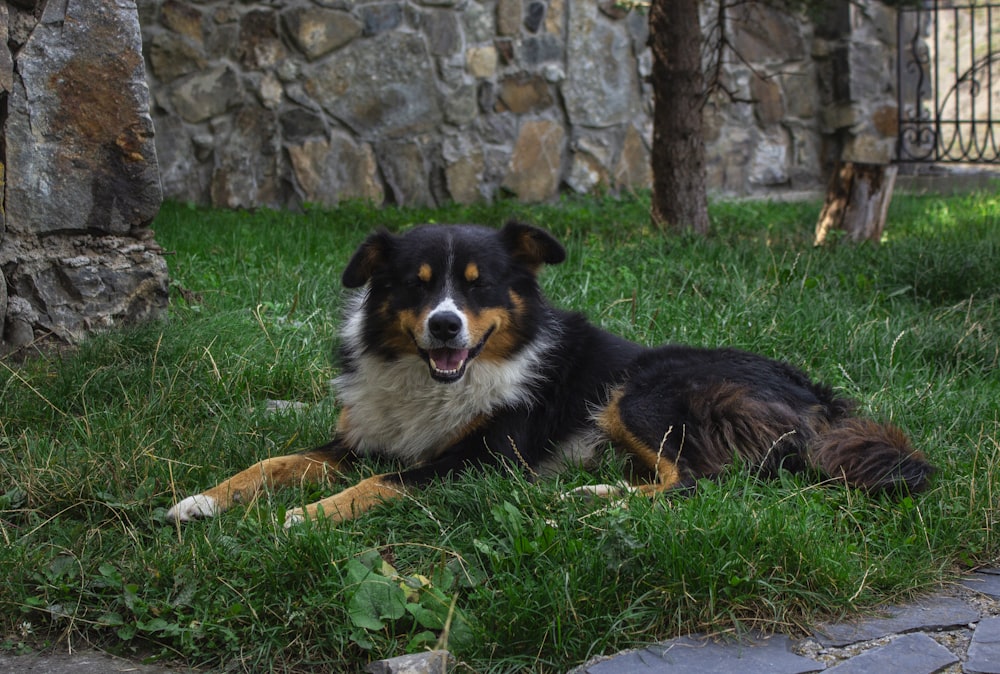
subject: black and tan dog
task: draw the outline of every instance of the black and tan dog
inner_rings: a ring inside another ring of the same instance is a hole
[[[304,453],[267,459],[202,493],[181,500],[167,512],[168,519],[181,521],[215,515],[236,503],[252,501],[262,488],[331,479],[358,456],[382,455],[399,461],[401,470],[366,479],[318,502],[288,513],[285,525],[320,515],[338,521],[354,517],[383,500],[395,498],[434,479],[495,464],[505,459],[541,474],[573,462],[586,462],[610,443],[627,457],[629,483],[646,494],[693,485],[697,479],[718,475],[737,457],[766,476],[782,470],[806,470],[874,492],[913,493],[924,488],[933,469],[898,428],[855,416],[852,403],[787,364],[742,351],[681,346],[642,347],[591,325],[582,315],[556,309],[545,300],[536,279],[541,266],[564,261],[564,249],[548,232],[513,221],[499,230],[476,226],[421,226],[399,236],[380,230],[362,244],[343,271],[343,285],[357,290],[348,303],[342,331],[341,372],[335,383],[342,408],[335,437],[329,444]]]

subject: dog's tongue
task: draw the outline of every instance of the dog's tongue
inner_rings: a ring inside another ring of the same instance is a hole
[[[433,367],[441,371],[451,371],[458,370],[469,356],[469,349],[459,349],[441,348],[430,350],[429,354]]]

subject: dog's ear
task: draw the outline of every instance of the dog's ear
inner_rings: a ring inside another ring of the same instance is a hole
[[[566,256],[565,249],[552,235],[542,229],[523,223],[515,221],[508,221],[500,231],[500,237],[505,247],[515,259],[537,272],[542,264],[557,264],[563,262]]]
[[[348,288],[358,288],[366,284],[377,270],[388,263],[390,253],[395,244],[395,237],[385,229],[379,229],[365,240],[355,252],[344,270],[342,276],[342,284]]]

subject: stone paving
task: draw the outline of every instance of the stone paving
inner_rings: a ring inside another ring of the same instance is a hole
[[[882,674],[1000,674],[1000,568],[972,573],[955,586],[908,604],[888,607],[875,616],[856,621],[821,625],[807,638],[794,638],[784,635],[753,635],[738,642],[695,637],[682,637],[646,648],[597,659],[571,670],[570,674],[704,674],[739,672],[743,674],[802,674],[821,671],[839,674],[858,674],[876,672]]]

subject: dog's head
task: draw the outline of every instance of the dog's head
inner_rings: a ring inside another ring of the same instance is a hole
[[[430,376],[439,383],[459,382],[477,359],[503,360],[519,350],[534,336],[543,302],[537,282],[537,273],[543,264],[557,264],[565,258],[564,249],[547,231],[512,221],[499,230],[470,225],[424,225],[397,236],[383,230],[371,235],[358,249],[343,272],[342,282],[348,288],[368,287],[363,306],[364,317],[363,348],[392,360],[415,353],[427,363]]]

